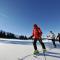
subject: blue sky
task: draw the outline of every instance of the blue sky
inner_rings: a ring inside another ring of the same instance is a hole
[[[56,33],[60,32],[60,26],[59,28],[60,24],[60,1],[58,0],[0,0],[0,30],[4,30],[5,31],[10,32],[21,35],[28,35],[26,36],[31,35],[33,26],[34,22],[35,23],[39,26],[40,26],[43,32],[43,34],[47,34],[50,30],[54,31]]]

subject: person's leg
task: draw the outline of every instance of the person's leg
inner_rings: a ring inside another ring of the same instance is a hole
[[[37,50],[37,45],[36,44],[37,40],[34,40],[33,42],[34,50]]]
[[[41,39],[39,41],[43,49],[47,49],[46,48],[44,44]]]
[[[60,42],[60,36],[59,38],[59,44]]]
[[[56,39],[52,39],[52,40],[54,47],[56,47],[55,40]]]
[[[36,54],[40,52],[37,50],[37,45],[36,44],[37,40],[34,40],[33,44],[34,48],[34,54]]]

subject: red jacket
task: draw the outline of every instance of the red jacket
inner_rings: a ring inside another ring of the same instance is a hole
[[[41,38],[42,34],[42,32],[40,28],[38,27],[34,27],[33,30],[32,34],[34,38],[34,39],[38,39]]]

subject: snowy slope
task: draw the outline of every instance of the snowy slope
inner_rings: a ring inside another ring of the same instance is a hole
[[[46,60],[60,60],[60,43],[58,42],[56,42],[57,46],[57,48],[54,48],[51,41],[44,41],[45,45],[46,45],[47,51],[45,54],[45,57],[42,51],[42,49],[40,45],[38,43],[38,50],[41,51],[39,56],[35,57],[34,58],[32,54],[34,50],[33,48],[32,41],[28,41],[27,40],[25,41],[24,41],[20,40],[22,41],[17,40],[13,40],[12,38],[12,40],[6,39],[0,39],[0,60],[21,60],[19,59],[28,60],[45,60],[46,57]],[[16,44],[16,42],[17,42],[17,43]]]

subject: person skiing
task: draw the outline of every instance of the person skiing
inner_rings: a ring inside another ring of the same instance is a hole
[[[58,33],[57,37],[59,41],[60,44],[60,33]]]
[[[52,42],[55,48],[56,48],[55,39],[55,34],[51,31],[50,31],[47,37],[48,40],[52,40]]]
[[[46,50],[44,43],[42,41],[42,33],[41,29],[36,25],[38,24],[34,24],[33,29],[32,36],[34,40],[33,41],[34,51],[34,55],[35,53],[39,53],[39,51],[37,49],[37,45],[36,44],[38,40],[41,45],[43,49],[43,51],[47,51]]]

